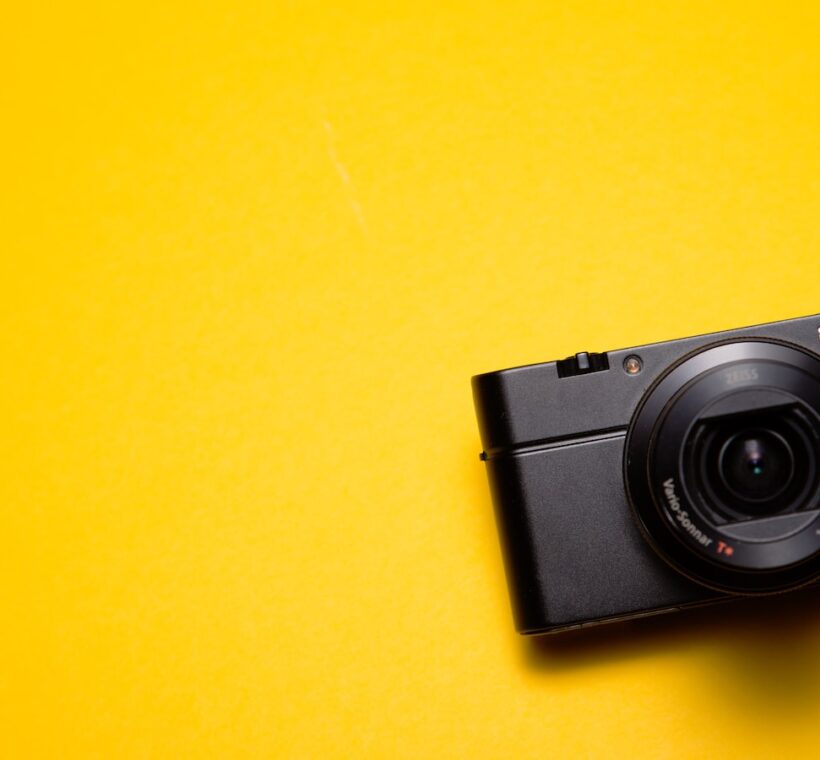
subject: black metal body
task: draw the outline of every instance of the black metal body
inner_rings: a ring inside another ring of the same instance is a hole
[[[671,611],[681,607],[716,602],[726,596],[689,579],[661,559],[645,540],[632,514],[624,481],[624,448],[629,425],[647,391],[662,374],[687,354],[713,344],[750,338],[788,342],[816,355],[820,354],[820,314],[809,317],[598,354],[579,354],[572,358],[478,375],[473,378],[473,391],[487,470],[497,517],[517,630],[526,634],[556,631],[593,623]],[[640,356],[641,372],[629,375],[623,362],[631,356]]]

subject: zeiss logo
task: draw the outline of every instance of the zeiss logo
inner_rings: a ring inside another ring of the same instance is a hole
[[[759,374],[757,368],[749,368],[745,369],[727,370],[724,374],[727,385],[732,386],[741,383],[755,381],[759,379]]]

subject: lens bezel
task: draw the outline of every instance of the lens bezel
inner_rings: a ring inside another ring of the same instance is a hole
[[[816,424],[820,417],[820,358],[800,348],[780,342],[761,339],[748,339],[711,345],[683,358],[654,383],[642,400],[628,431],[624,462],[627,493],[639,526],[658,554],[679,571],[710,588],[737,593],[768,593],[810,582],[820,576],[820,510],[801,529],[776,541],[740,540],[726,532],[722,526],[705,519],[683,473],[686,443],[704,412],[716,400],[743,390],[776,389],[806,407]],[[811,499],[820,502],[820,493],[815,492]]]

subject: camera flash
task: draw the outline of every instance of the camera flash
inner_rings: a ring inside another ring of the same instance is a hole
[[[637,355],[633,355],[626,358],[623,365],[626,372],[631,375],[635,375],[641,372],[642,368],[642,361]]]

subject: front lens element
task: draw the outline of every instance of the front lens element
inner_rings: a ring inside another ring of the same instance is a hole
[[[693,487],[692,492],[700,496],[705,511],[727,523],[800,511],[806,504],[818,471],[814,428],[810,420],[796,405],[787,405],[765,412],[733,414],[710,419],[695,425],[691,436],[690,457],[685,458],[684,475]]]
[[[788,488],[794,476],[794,458],[790,447],[783,437],[771,431],[758,430],[735,434],[724,443],[719,456],[719,471],[726,488],[742,501],[755,502],[767,502],[774,499]]]

